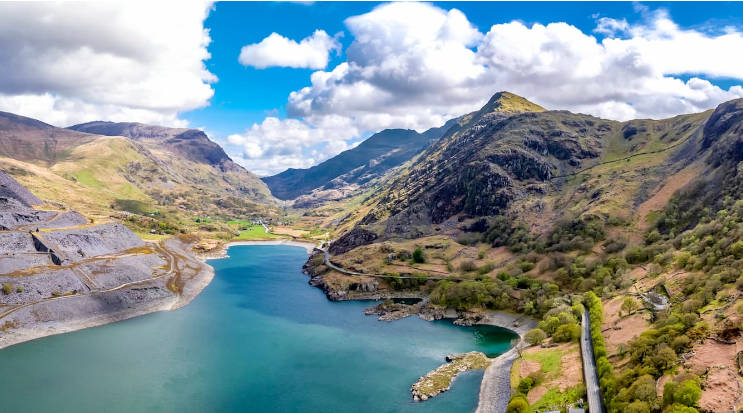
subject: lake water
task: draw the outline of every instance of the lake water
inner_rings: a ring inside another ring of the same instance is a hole
[[[478,350],[494,356],[508,350],[516,336],[512,332],[494,327],[457,328],[448,321],[428,322],[412,317],[387,324],[362,313],[371,302],[329,302],[320,290],[307,285],[308,277],[299,272],[307,256],[303,249],[287,246],[240,246],[229,249],[230,258],[208,262],[217,270],[214,280],[190,305],[176,311],[156,313],[108,325],[23,343],[0,351],[0,413],[123,413],[156,412],[200,413],[293,412],[303,413],[470,412],[476,408],[482,372],[467,372],[456,379],[451,390],[425,402],[413,402],[409,389],[418,377],[442,364],[446,354]]]

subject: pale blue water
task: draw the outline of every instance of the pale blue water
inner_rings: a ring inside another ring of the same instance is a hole
[[[514,333],[493,327],[459,328],[446,321],[426,322],[414,317],[386,324],[362,313],[371,302],[328,302],[320,290],[307,285],[308,277],[299,272],[307,256],[302,248],[283,246],[243,246],[230,248],[231,258],[208,262],[216,268],[215,279],[190,305],[176,311],[156,313],[117,323],[23,343],[0,351],[0,413],[124,413],[155,412],[192,413],[299,412],[303,413],[470,412],[476,408],[482,372],[469,372],[456,379],[451,391],[425,402],[414,403],[408,390],[418,377],[442,364],[446,354],[477,350],[496,355],[510,348]]]

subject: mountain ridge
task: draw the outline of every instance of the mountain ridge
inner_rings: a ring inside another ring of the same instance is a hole
[[[351,186],[355,189],[382,175],[391,169],[407,161],[425,149],[433,141],[441,137],[457,120],[452,119],[440,127],[430,129],[421,133],[407,129],[386,129],[371,136],[354,148],[345,151],[319,164],[307,169],[289,169],[277,175],[262,178],[277,198],[287,200],[310,194],[315,190],[329,190]]]

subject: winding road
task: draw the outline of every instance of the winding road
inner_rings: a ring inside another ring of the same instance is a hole
[[[583,362],[583,368],[586,386],[588,402],[588,411],[591,413],[604,413],[601,394],[591,338],[590,329],[590,317],[587,309],[585,309],[582,318],[581,351]]]

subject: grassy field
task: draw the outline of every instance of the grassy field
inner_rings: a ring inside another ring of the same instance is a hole
[[[234,239],[241,240],[262,239],[279,238],[283,238],[282,236],[270,233],[266,233],[262,225],[250,225],[247,230],[240,232],[239,236]]]

